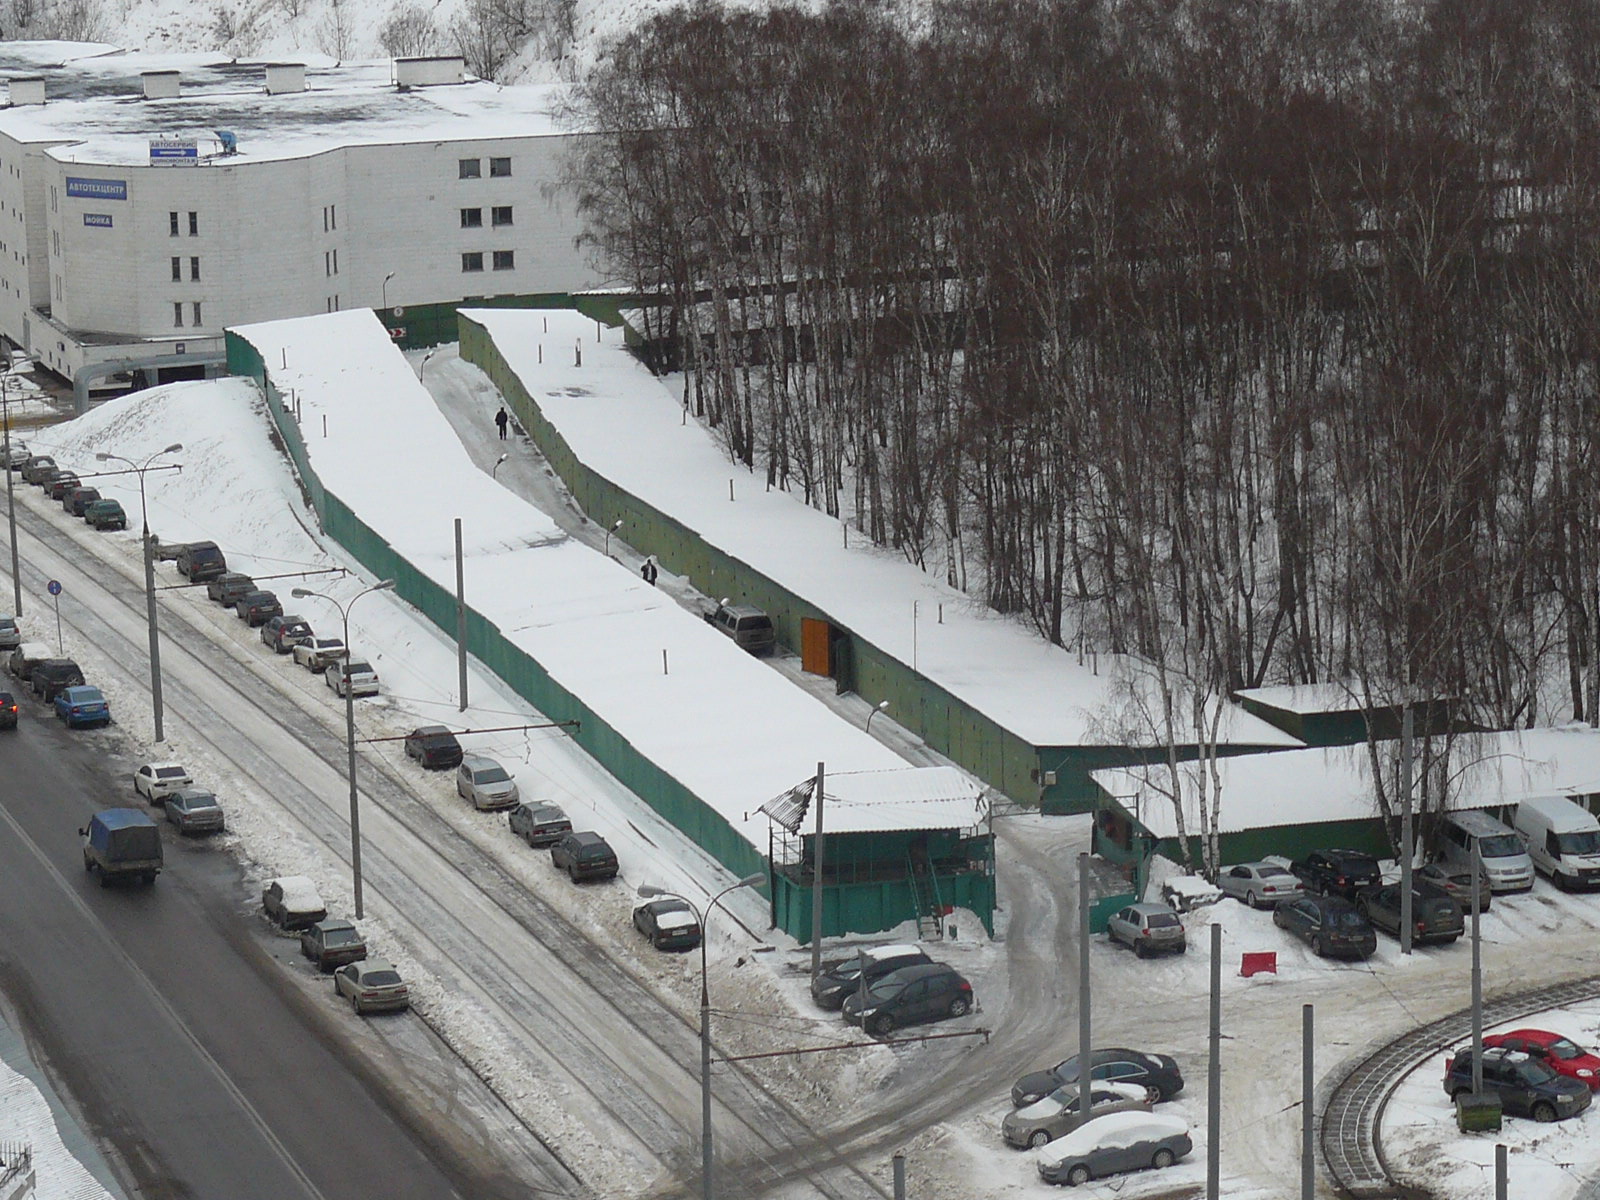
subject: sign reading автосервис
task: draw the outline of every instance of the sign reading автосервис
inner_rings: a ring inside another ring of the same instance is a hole
[[[70,197],[75,197],[123,201],[127,200],[127,185],[126,180],[100,179],[68,176],[66,180],[66,194]]]

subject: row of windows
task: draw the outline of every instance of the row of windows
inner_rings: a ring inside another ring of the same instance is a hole
[[[185,301],[173,301],[173,327],[180,328],[185,326],[184,316]],[[202,302],[198,301],[189,302],[191,314],[190,326],[198,327],[202,325]]]
[[[515,269],[515,252],[510,250],[492,251],[492,268],[496,271]],[[480,252],[467,252],[462,254],[462,272],[467,273],[480,272],[484,270],[484,254]]]
[[[183,277],[182,272],[183,260],[181,256],[172,256],[170,260],[171,280],[175,282],[181,281]],[[201,278],[200,267],[200,257],[192,256],[188,259],[189,267],[189,280],[198,282]]]
[[[460,224],[462,228],[481,228],[483,224],[483,208],[460,208]],[[510,226],[514,224],[512,206],[498,206],[490,208],[491,222],[494,227]]]
[[[458,159],[458,179],[472,179],[481,178],[481,159],[477,158]],[[512,176],[511,158],[507,157],[490,157],[489,162],[489,174],[491,178],[503,178]]]
[[[323,214],[324,232],[337,231],[337,222],[336,205],[323,206]]]
[[[180,219],[182,213],[175,211],[169,211],[169,236],[175,237],[180,235],[181,224]],[[198,236],[199,230],[198,213],[190,210],[187,214],[187,226],[188,236]]]

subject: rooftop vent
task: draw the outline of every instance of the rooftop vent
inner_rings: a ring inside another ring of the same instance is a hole
[[[141,73],[145,99],[150,100],[157,99],[178,98],[180,89],[180,75],[178,71],[148,71]]]
[[[9,82],[9,101],[11,105],[41,105],[45,103],[45,82],[42,76],[12,78]]]
[[[394,60],[394,73],[396,86],[402,90],[411,87],[462,83],[466,77],[464,57],[460,56],[401,57]]]
[[[267,94],[274,95],[306,91],[304,63],[270,63],[265,65],[265,85]]]

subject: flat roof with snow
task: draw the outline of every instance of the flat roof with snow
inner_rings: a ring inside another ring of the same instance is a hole
[[[734,466],[703,427],[684,418],[681,401],[627,352],[621,329],[603,329],[575,312],[464,309],[464,315],[488,329],[500,353],[553,427],[586,466],[807,602],[1033,746],[1158,744],[1142,711],[1151,711],[1149,680],[1138,660],[1105,654],[1083,659],[934,578],[893,552],[859,543],[846,549],[838,521]],[[1228,745],[1299,747],[1303,742],[1224,700],[1219,740]],[[570,354],[554,352],[583,342],[582,366]],[[736,502],[728,502],[730,477],[734,479]]]
[[[1231,833],[1255,829],[1375,818],[1378,814],[1369,748],[1361,744],[1219,759],[1215,765],[1220,781],[1219,832]],[[1591,793],[1600,790],[1600,731],[1586,725],[1461,736],[1458,743],[1464,765],[1450,801],[1454,809],[1493,808],[1541,795]],[[1160,839],[1178,836],[1172,801],[1156,791],[1165,767],[1137,770],[1119,768],[1092,772],[1092,779]],[[1192,833],[1201,827],[1192,789],[1185,810],[1186,828]]]
[[[621,564],[567,536],[548,516],[502,487],[472,463],[451,426],[370,310],[353,311],[239,327],[231,331],[261,352],[277,387],[295,389],[303,427],[320,435],[306,438],[307,454],[320,481],[409,562],[452,594],[455,586],[454,516],[463,517],[466,601],[637,750],[715,811],[764,856],[771,825],[759,806],[814,774],[817,761],[828,764],[828,793],[845,799],[828,828],[945,828],[947,821],[968,826],[981,805],[982,788],[951,768],[909,768],[898,755],[738,647]]]

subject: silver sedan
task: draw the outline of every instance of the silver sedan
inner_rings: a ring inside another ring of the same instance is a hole
[[[1304,895],[1303,886],[1299,878],[1285,867],[1275,863],[1259,861],[1224,867],[1219,873],[1217,882],[1222,891],[1252,907],[1274,907],[1283,901],[1299,899]]]

